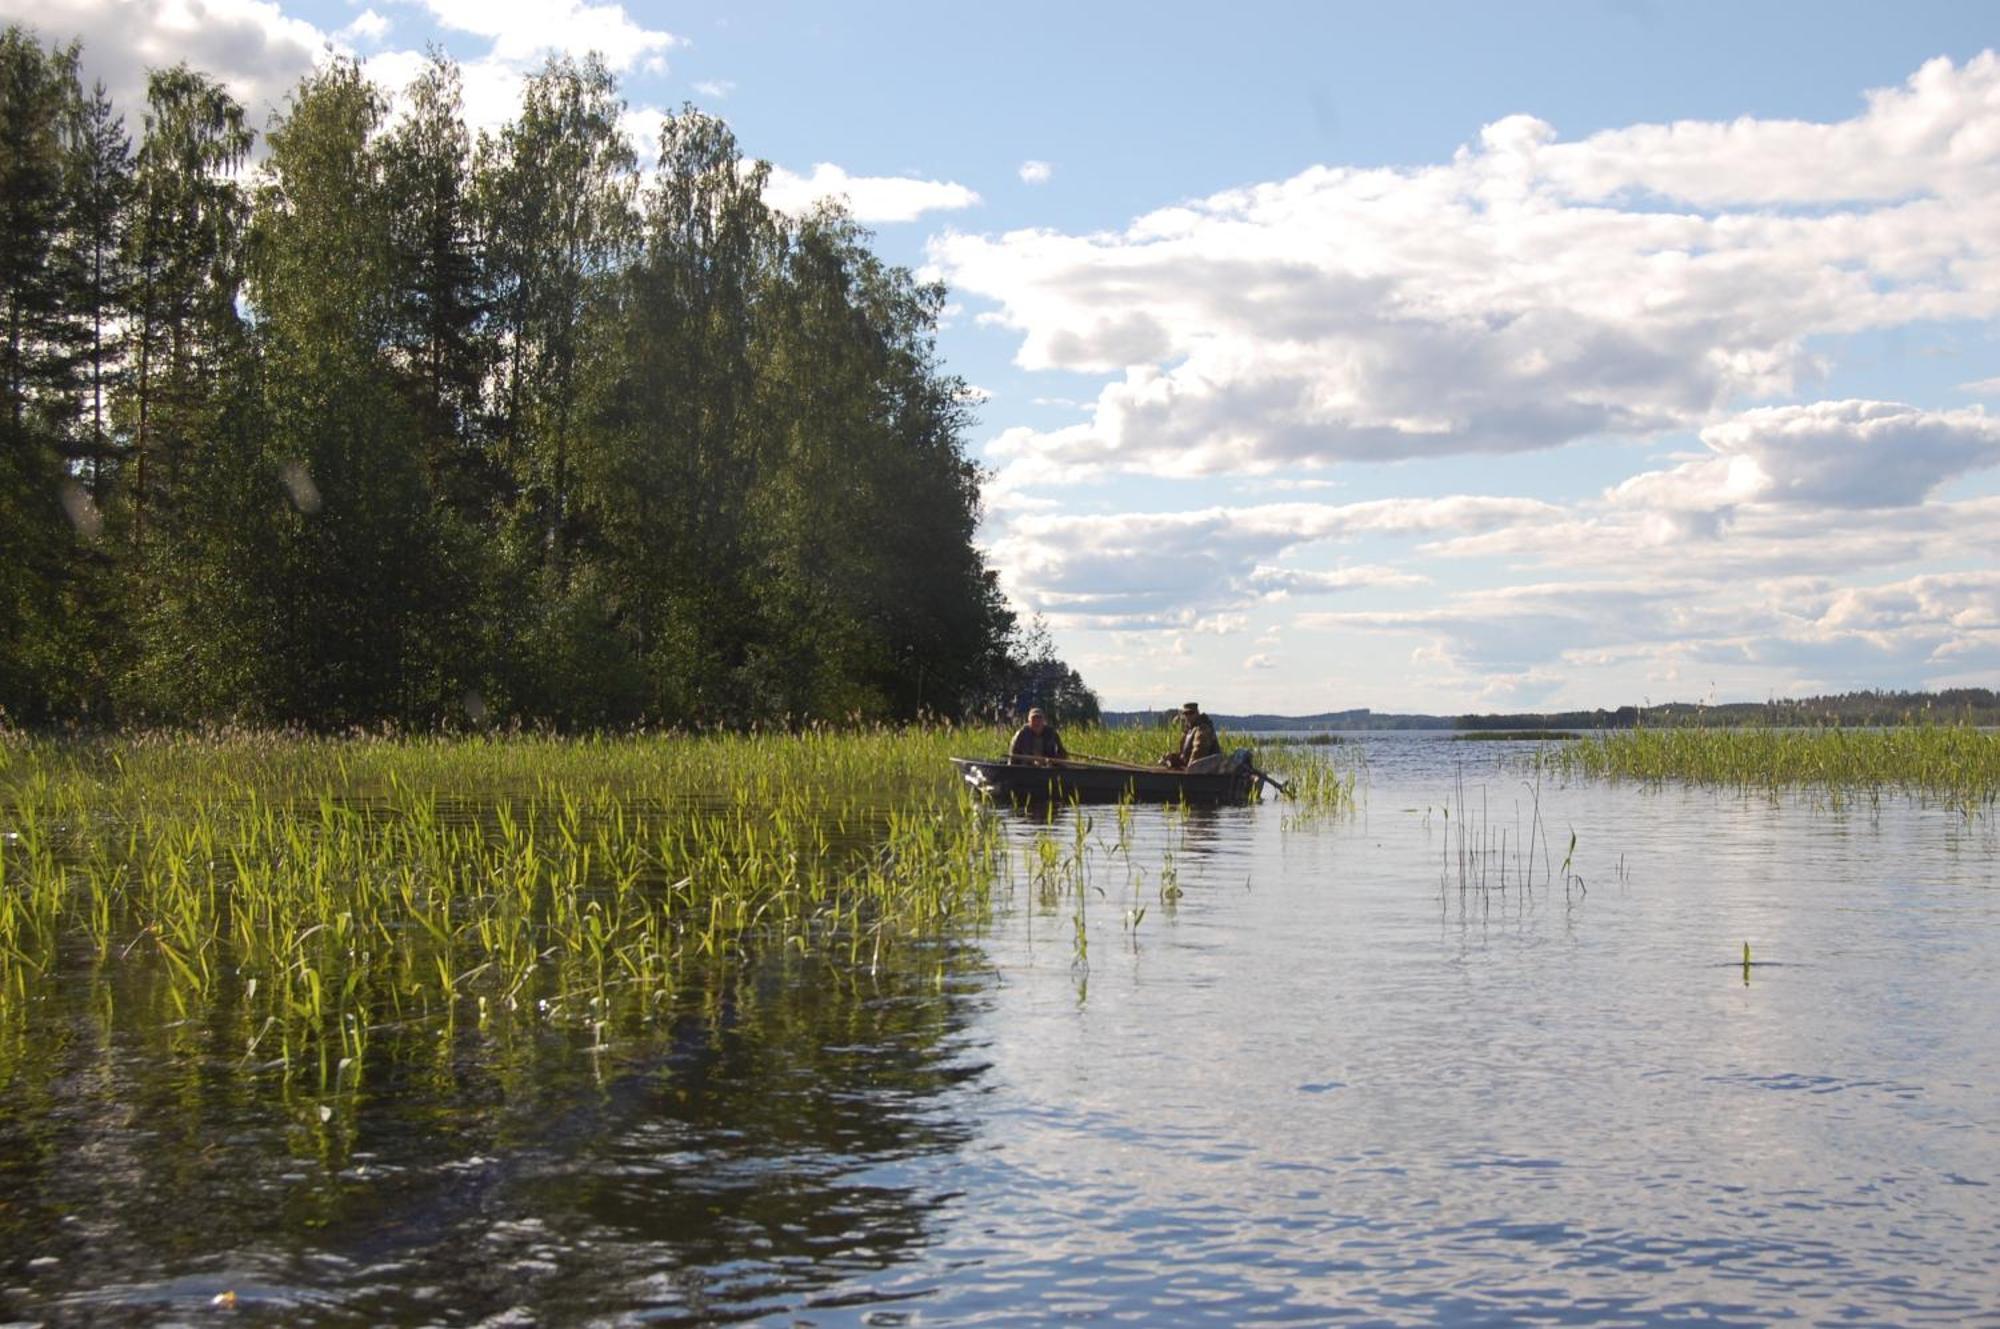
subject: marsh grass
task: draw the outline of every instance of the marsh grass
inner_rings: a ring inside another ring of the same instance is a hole
[[[993,823],[950,776],[945,756],[981,735],[924,730],[638,739],[308,739],[247,735],[74,744],[12,738],[0,743],[0,1041],[9,1016],[57,985],[119,973],[119,992],[141,994],[158,1022],[192,1028],[226,1009],[239,1027],[242,1058],[331,1082],[361,1074],[377,1034],[410,1024],[523,1019],[572,1024],[604,1039],[645,1020],[690,964],[709,964],[750,944],[839,953],[862,966],[905,939],[930,936],[986,904],[997,843]]]
[[[1588,895],[1588,885],[1576,866],[1577,834],[1571,827],[1559,866],[1554,860],[1557,839],[1542,817],[1541,774],[1537,771],[1510,790],[1495,791],[1482,784],[1468,790],[1462,768],[1453,788],[1436,809],[1443,833],[1440,900],[1448,899],[1455,891],[1461,912],[1490,912],[1496,900],[1525,909],[1539,895],[1549,895],[1559,885],[1565,904],[1573,904]]]
[[[1890,729],[1838,729],[1676,728],[1617,731],[1581,742],[1553,746],[1536,756],[1543,769],[1562,774],[1654,782],[1671,780],[1772,792],[1795,790],[1817,795],[1839,807],[1857,798],[1877,801],[1886,793],[1903,792],[1968,812],[1991,808],[2000,792],[2000,732],[1960,726],[1914,726]]]
[[[1284,783],[1286,791],[1281,800],[1284,810],[1284,826],[1291,830],[1308,829],[1327,820],[1349,815],[1358,808],[1367,773],[1365,750],[1355,745],[1332,747],[1287,744],[1267,748],[1258,754],[1261,765]]]
[[[62,984],[140,1008],[119,1013],[187,1041],[222,1022],[241,1062],[330,1089],[357,1085],[380,1041],[416,1029],[567,1025],[602,1047],[645,1026],[686,977],[756,950],[830,957],[859,972],[878,966],[886,951],[985,917],[1006,849],[998,820],[953,774],[948,756],[1004,751],[1001,729],[926,729],[622,738],[308,738],[262,734],[151,736],[87,743],[0,736],[0,1082],[28,1010]],[[1088,967],[1091,827],[1114,827],[1131,881],[1131,811],[1125,807],[1036,848],[1029,874],[1038,895],[1069,905],[1076,961]],[[1283,763],[1307,809],[1338,809],[1353,791],[1325,762],[1304,757]],[[1128,761],[1157,759],[1161,736],[1148,731],[1079,731],[1071,747]],[[1171,854],[1155,878],[1163,902],[1179,893]],[[1124,918],[1135,932],[1144,906],[1134,890]]]

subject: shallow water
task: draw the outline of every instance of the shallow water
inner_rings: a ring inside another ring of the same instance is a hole
[[[1025,856],[1038,835],[1071,852],[1076,824],[1009,819],[1019,862],[999,913],[979,932],[861,969],[775,956],[691,988],[649,1039],[594,1052],[572,1029],[500,1041],[472,1027],[399,1031],[360,1099],[331,1112],[210,1050],[204,1031],[158,1027],[80,999],[36,1011],[0,1100],[0,1304],[13,1319],[59,1323],[213,1322],[223,1294],[241,1323],[1029,1323],[2000,1323],[2000,867],[1995,825],[1895,799],[1843,809],[1682,787],[1532,784],[1518,745],[1395,734],[1349,744],[1368,769],[1360,815],[1301,826],[1281,806],[1132,815],[1123,851],[1115,810],[1091,810],[1081,939],[1075,893],[1044,894]]]

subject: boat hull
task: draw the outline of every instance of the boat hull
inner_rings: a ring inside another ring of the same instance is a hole
[[[1189,773],[1168,769],[1070,763],[1050,766],[953,757],[953,765],[971,786],[990,797],[1014,801],[1097,802],[1133,801],[1203,805],[1238,804],[1249,800],[1257,779],[1246,761],[1213,772]]]

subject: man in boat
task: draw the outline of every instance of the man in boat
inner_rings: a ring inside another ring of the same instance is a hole
[[[1198,703],[1188,702],[1182,706],[1179,719],[1184,731],[1179,749],[1163,758],[1161,764],[1174,769],[1185,770],[1205,758],[1220,755],[1221,750],[1212,719],[1200,711]]]
[[[1067,760],[1069,755],[1056,729],[1050,725],[1042,708],[1034,706],[1028,713],[1027,722],[1014,734],[1010,748],[1010,761],[1040,761],[1055,759]]]

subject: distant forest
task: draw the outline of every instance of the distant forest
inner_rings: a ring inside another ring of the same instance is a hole
[[[1350,731],[1433,730],[1613,729],[1684,726],[1889,726],[1909,724],[2000,725],[2000,696],[1985,688],[1962,688],[1928,692],[1866,691],[1755,703],[1679,703],[1564,712],[1443,715],[1379,713],[1364,708],[1302,716],[1258,715],[1216,716],[1218,724],[1241,731],[1298,730]],[[1162,722],[1171,712],[1105,712],[1106,724],[1151,726]]]
[[[832,205],[794,219],[762,203],[769,167],[747,161],[726,124],[690,108],[667,120],[649,172],[617,128],[624,106],[602,61],[553,59],[528,82],[518,117],[494,135],[467,131],[455,64],[435,56],[396,113],[353,61],[333,61],[302,80],[262,138],[219,82],[184,65],[153,72],[137,128],[79,74],[79,53],[12,26],[0,41],[0,723],[103,725],[224,720],[321,728],[507,721],[583,726],[890,719],[1054,703],[1067,718],[1094,718],[1097,703],[1037,625],[1017,625],[974,543],[981,477],[964,450],[968,395],[934,350],[944,291],[874,256],[868,234]]]

